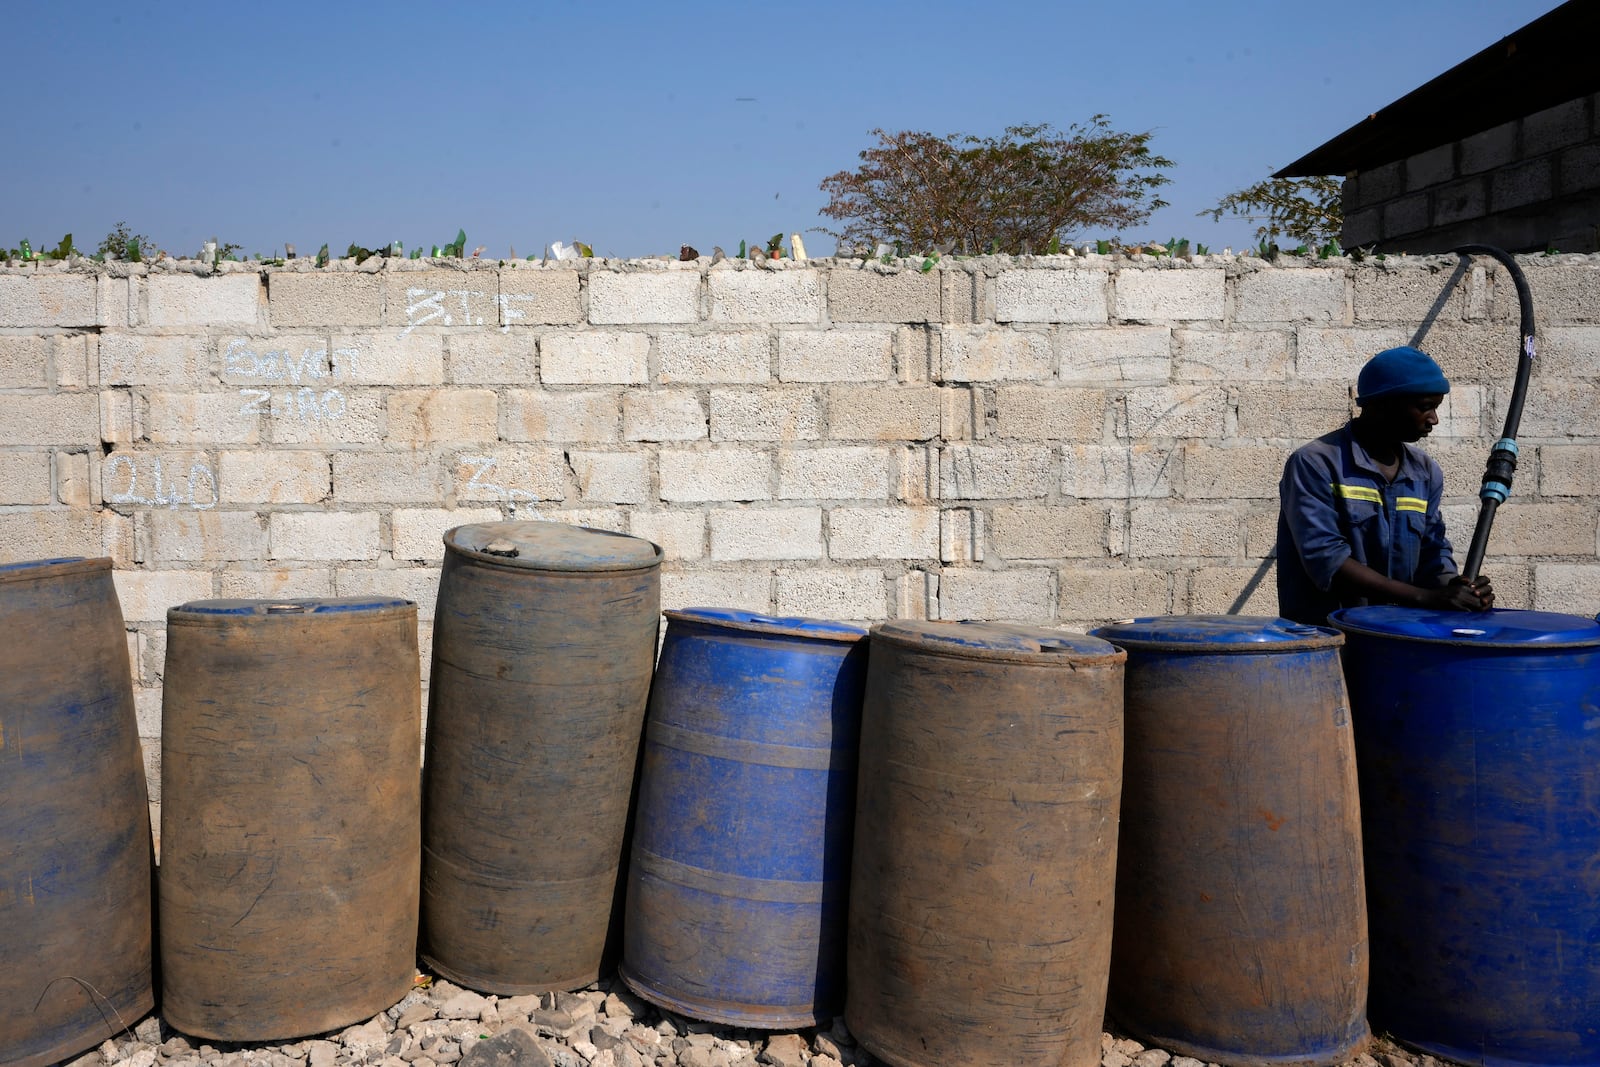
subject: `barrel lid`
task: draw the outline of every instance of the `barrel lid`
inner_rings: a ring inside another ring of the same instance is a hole
[[[1092,636],[1022,624],[975,621],[935,621],[902,620],[877,624],[872,631],[874,638],[882,637],[958,654],[984,655],[989,654],[1073,654],[1092,657],[1117,655],[1119,651],[1107,642]]]
[[[463,525],[450,530],[443,536],[446,546],[481,561],[509,567],[564,571],[599,571],[630,570],[655,566],[663,560],[662,550],[650,541],[625,534],[554,522],[527,520]]]
[[[202,615],[252,616],[351,613],[414,606],[414,602],[399,598],[372,596],[354,596],[339,598],[296,598],[274,599],[221,598],[192,601],[173,608],[172,612]]]
[[[1469,613],[1413,608],[1389,605],[1377,605],[1341,609],[1330,615],[1330,623],[1344,632],[1487,647],[1600,645],[1600,622],[1584,616],[1528,610],[1495,608],[1485,612]]]
[[[87,557],[74,556],[70,557],[61,557],[37,560],[21,561],[5,564],[0,564],[0,573],[12,572],[35,568],[71,563],[81,562]]]
[[[1297,650],[1322,645],[1340,644],[1340,634],[1327,628],[1298,623],[1278,617],[1197,614],[1141,617],[1108,624],[1091,631],[1094,635],[1116,644],[1130,647],[1177,646],[1214,651],[1264,652]]]
[[[835,621],[795,616],[774,616],[748,610],[699,607],[669,610],[664,613],[669,620],[711,625],[750,632],[808,637],[817,639],[853,642],[867,636],[866,628]]]

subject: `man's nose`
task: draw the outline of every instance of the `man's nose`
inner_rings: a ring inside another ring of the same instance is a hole
[[[1439,418],[1437,409],[1429,409],[1426,413],[1426,421],[1429,426],[1433,426],[1439,424]]]

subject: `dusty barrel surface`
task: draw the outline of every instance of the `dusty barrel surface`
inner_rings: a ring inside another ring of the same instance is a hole
[[[1585,617],[1503,609],[1470,615],[1393,607],[1366,607],[1336,611],[1329,622],[1346,633],[1345,670],[1350,686],[1360,772],[1372,938],[1371,1019],[1402,1042],[1454,1061],[1498,1066],[1600,1064],[1600,626]]]
[[[1365,1013],[1368,973],[1367,923],[1362,890],[1361,832],[1353,738],[1339,660],[1340,634],[1279,619],[1241,616],[1173,616],[1132,620],[1093,631],[1128,652],[1126,679],[1127,742],[1109,1010],[1134,1037],[1199,1059],[1230,1064],[1334,1064],[1356,1056],[1370,1039]]]
[[[862,1045],[896,1067],[1041,1063],[1071,1067],[1098,1066],[1110,949],[1122,752],[1122,652],[1093,637],[1023,626],[905,621],[874,627],[862,726],[848,930],[847,1023]]]
[[[420,860],[420,676],[415,603],[387,597],[333,599],[196,601],[169,610],[163,715],[162,863],[158,875],[163,1014],[172,1027],[192,1035],[230,1041],[258,1041],[302,1036],[361,1021],[395,1003],[412,987]]]
[[[620,946],[620,920],[630,806],[656,648],[661,549],[640,538],[547,522],[509,522],[464,526],[448,532],[436,615],[424,778],[423,957],[437,972],[460,984],[491,993],[520,994],[582,987],[611,966]]]
[[[0,1063],[10,1067],[39,1067],[93,1047],[120,1032],[119,1017],[130,1025],[153,1007],[152,958],[151,844],[146,785],[137,731],[126,633],[108,559],[56,559],[0,565]]]
[[[843,1009],[844,946],[859,725],[867,665],[866,630],[814,619],[769,617],[746,611],[695,609],[671,612],[651,695],[629,880],[621,975],[634,992],[692,1018],[771,1029],[813,1025]]]

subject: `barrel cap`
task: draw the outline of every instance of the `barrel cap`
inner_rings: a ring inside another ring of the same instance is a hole
[[[1091,636],[1032,625],[996,622],[899,620],[877,624],[871,632],[874,638],[921,646],[929,650],[985,658],[996,656],[1015,658],[1019,656],[1069,660],[1087,657],[1120,657],[1120,652],[1108,642]]]
[[[478,561],[510,567],[562,571],[611,571],[640,569],[658,565],[663,557],[662,550],[650,541],[630,535],[561,523],[541,521],[510,521],[463,525],[450,530],[443,536],[446,547],[469,556]]]
[[[1560,613],[1498,608],[1486,612],[1468,613],[1411,608],[1389,605],[1343,608],[1330,615],[1330,624],[1348,633],[1487,647],[1550,646],[1581,646],[1600,645],[1600,622],[1583,616]]]
[[[818,639],[853,642],[868,636],[865,628],[835,621],[795,616],[776,616],[740,609],[693,607],[663,612],[670,622],[674,621],[707,625],[749,632],[805,637]]]
[[[1297,650],[1320,646],[1336,646],[1342,643],[1341,636],[1332,629],[1298,623],[1278,617],[1197,614],[1141,617],[1108,624],[1090,632],[1096,636],[1121,646],[1138,648],[1179,647],[1216,652],[1258,653]]]
[[[375,596],[354,596],[339,598],[296,598],[274,599],[222,598],[191,601],[170,609],[169,614],[244,616],[327,614],[349,613],[414,606],[414,602],[398,598]]]

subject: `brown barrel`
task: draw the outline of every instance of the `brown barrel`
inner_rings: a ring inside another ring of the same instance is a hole
[[[1239,616],[1173,616],[1129,620],[1094,631],[1128,652],[1126,675],[1127,746],[1109,1008],[1111,1016],[1135,1038],[1190,1057],[1232,1065],[1332,1065],[1352,1059],[1367,1045],[1368,947],[1354,741],[1338,651],[1344,638],[1330,630],[1272,618]]]
[[[368,1018],[404,997],[414,977],[420,860],[420,680],[416,604],[401,599],[198,600],[169,610],[163,715],[162,863],[158,874],[163,1013],[170,1026],[192,1035],[229,1041],[268,1041],[319,1033]]]
[[[153,1008],[152,965],[151,851],[148,801],[136,723],[126,633],[108,559],[57,559],[0,565],[0,1065],[34,1067],[63,1060],[119,1033]]]
[[[487,992],[517,994],[582,987],[608,969],[619,950],[628,824],[659,625],[659,547],[638,538],[544,521],[468,525],[448,531],[435,623],[424,780],[422,955],[429,966],[452,981]]]
[[[986,623],[893,622],[873,629],[861,736],[857,812],[850,892],[846,1018],[850,1029],[870,1052],[897,1067],[1052,1065],[1098,1067],[1110,953],[1122,755],[1123,653],[1095,638],[1038,628]]]

